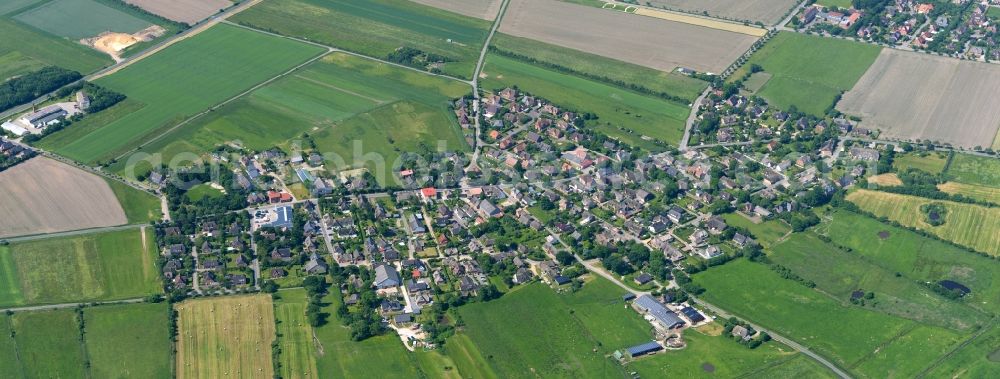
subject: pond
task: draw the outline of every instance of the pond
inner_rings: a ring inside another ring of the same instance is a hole
[[[963,296],[971,293],[971,289],[960,283],[950,280],[943,280],[938,282],[938,284],[945,288],[949,290],[958,290],[962,292]]]

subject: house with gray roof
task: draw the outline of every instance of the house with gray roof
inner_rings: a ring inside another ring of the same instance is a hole
[[[375,267],[375,274],[374,286],[380,289],[389,288],[399,286],[401,282],[399,275],[393,267],[385,264]]]

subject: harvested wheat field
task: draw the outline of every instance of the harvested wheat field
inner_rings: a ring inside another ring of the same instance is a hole
[[[660,10],[649,8],[638,8],[633,14],[651,17],[715,29],[761,37],[767,33],[766,29],[754,26],[745,25],[741,23],[729,22],[706,17],[694,16],[679,12]]]
[[[271,295],[253,295],[206,298],[186,301],[177,305],[178,326],[176,364],[177,378],[274,378],[274,369],[271,356],[272,351],[271,344],[276,339],[274,315]]]
[[[501,5],[501,0],[411,0],[411,1],[422,4],[442,9],[467,16],[487,20],[494,20],[498,13]]]
[[[883,48],[878,58],[851,90],[845,94],[837,107],[841,112],[862,117],[861,127],[882,130],[880,137],[896,138],[906,140],[928,140],[970,148],[977,146],[990,147],[1000,125],[1000,98],[996,92],[1000,85],[1000,66]]]
[[[777,24],[786,13],[794,6],[798,4],[799,0],[716,0],[712,1],[698,0],[649,0],[642,3],[656,7],[664,7],[670,10],[677,10],[696,13],[706,12],[711,16],[725,19],[756,22],[761,22],[767,25]]]
[[[100,177],[47,158],[37,157],[0,173],[0,224],[0,237],[6,237],[57,232],[127,224],[126,216],[114,193],[105,180]]]
[[[883,186],[898,186],[903,184],[899,177],[894,173],[888,173],[886,174],[875,175],[867,178],[868,183]]]
[[[678,67],[690,68],[698,71],[718,73],[724,70],[751,46],[758,37],[699,26],[621,12],[617,12],[552,0],[511,0],[500,27],[501,32],[604,56],[665,71],[671,71]]]
[[[1000,204],[1000,188],[973,184],[969,184],[950,181],[948,182],[937,185],[938,189],[943,192],[960,195],[984,201]]]
[[[125,2],[139,7],[149,12],[174,21],[186,23],[192,25],[216,13],[221,9],[227,8],[233,4],[228,0],[172,0],[168,1],[160,0],[124,0]]]

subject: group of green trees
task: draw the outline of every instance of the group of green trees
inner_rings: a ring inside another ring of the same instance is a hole
[[[30,150],[18,155],[10,156],[0,154],[0,172],[1,172],[22,162],[34,156],[36,154]]]
[[[81,73],[54,66],[48,66],[41,69],[7,81],[0,84],[0,112],[16,106],[27,103],[43,95],[82,78]]]
[[[303,281],[303,286],[307,292],[309,302],[305,311],[307,320],[311,326],[318,327],[326,324],[329,314],[323,311],[324,304],[323,297],[327,294],[328,286],[325,277],[319,276],[308,276]]]
[[[427,68],[428,65],[436,63],[445,63],[451,61],[448,57],[423,51],[412,47],[403,46],[391,52],[386,56],[386,60],[407,66],[419,68]]]
[[[732,334],[732,332],[737,326],[747,329],[747,336],[753,336],[758,333],[750,324],[738,319],[734,317],[731,317],[726,320],[724,327],[724,335],[727,335],[735,341],[751,349],[755,349],[765,342],[770,341],[771,339],[770,335],[765,332],[761,331],[758,336],[752,338],[744,339],[740,336]]]
[[[330,271],[334,283],[346,283],[348,293],[358,293],[358,302],[350,307],[343,301],[335,312],[342,324],[350,328],[351,338],[355,341],[361,341],[382,334],[385,330],[382,324],[382,317],[377,311],[382,301],[378,296],[372,286],[373,279],[371,270],[357,266],[345,267],[333,265]],[[361,286],[356,286],[349,280],[353,276],[361,280]]]
[[[229,211],[242,209],[246,206],[247,198],[250,192],[237,185],[230,186],[220,197],[205,196],[197,201],[193,201],[185,194],[196,184],[213,183],[236,183],[234,173],[226,168],[215,168],[204,166],[174,169],[169,174],[176,183],[188,183],[192,185],[167,185],[162,188],[169,203],[172,218],[180,225],[197,224],[197,219],[206,215],[222,214]]]

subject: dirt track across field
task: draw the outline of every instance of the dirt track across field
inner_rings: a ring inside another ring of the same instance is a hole
[[[149,12],[174,21],[186,23],[192,25],[216,13],[221,9],[227,8],[232,5],[232,1],[226,0],[125,0],[125,2],[139,7]]]
[[[711,16],[737,20],[760,21],[767,25],[777,24],[785,14],[794,6],[798,4],[799,0],[714,0],[710,1],[702,0],[643,0],[643,4],[649,3],[653,7],[664,7],[668,9],[699,13],[706,12]]]
[[[500,26],[501,32],[596,54],[669,72],[678,67],[685,67],[704,72],[720,73],[747,50],[758,37],[654,18],[551,0],[512,0]]]
[[[501,4],[501,0],[411,0],[411,1],[422,4],[446,10],[471,17],[487,20],[494,20],[499,10]]]
[[[121,225],[127,223],[127,218],[113,191],[103,178],[47,158],[37,157],[0,173],[0,237],[6,237],[56,232]]]
[[[1000,66],[884,48],[878,58],[852,89],[844,95],[837,108],[846,114],[861,116],[861,127],[882,130],[881,139],[928,140],[970,148],[977,146],[989,148],[1000,126],[1000,97],[996,94],[1000,85]]]

